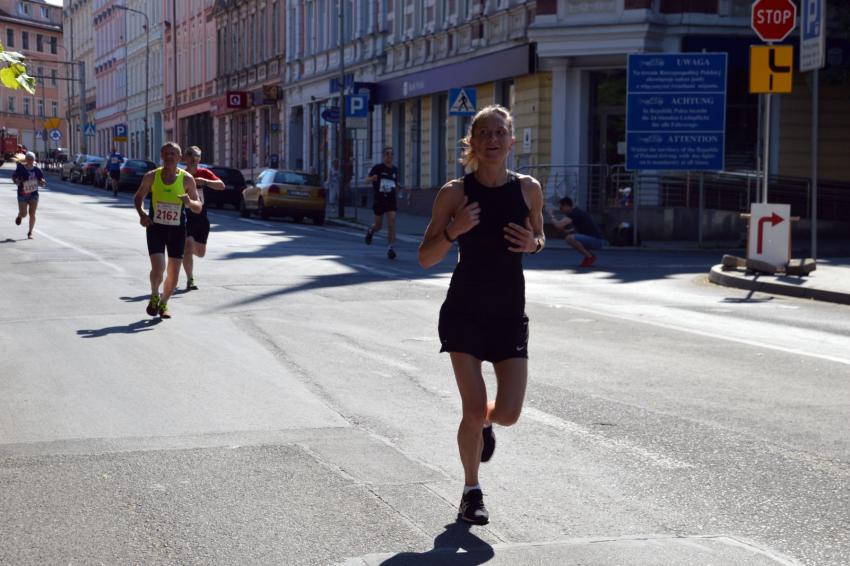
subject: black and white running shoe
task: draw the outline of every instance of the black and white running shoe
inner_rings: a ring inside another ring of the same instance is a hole
[[[483,492],[479,489],[474,489],[463,495],[458,512],[458,519],[477,525],[485,525],[489,523],[489,514],[483,502]]]
[[[365,242],[367,245],[371,245],[373,238],[373,234],[374,236],[373,230],[369,227],[365,236]]]
[[[483,441],[483,445],[481,457],[481,462],[487,462],[492,458],[496,445],[496,441],[492,424],[491,425],[484,427],[482,431]]]

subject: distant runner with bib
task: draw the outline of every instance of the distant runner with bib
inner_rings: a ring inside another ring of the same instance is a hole
[[[15,220],[15,225],[20,225],[23,218],[29,216],[29,230],[27,235],[29,239],[33,239],[33,231],[36,218],[35,214],[39,200],[38,188],[47,185],[42,171],[35,164],[35,155],[31,152],[27,152],[23,164],[18,163],[11,180],[17,184],[17,192],[19,212]]]
[[[373,239],[374,233],[380,231],[382,226],[383,215],[386,214],[388,222],[388,246],[387,255],[389,259],[396,259],[396,253],[394,249],[396,233],[397,192],[399,171],[397,167],[393,165],[393,149],[387,146],[383,152],[383,162],[373,166],[366,179],[372,183],[374,196],[373,209],[375,217],[373,225],[369,228],[365,237],[365,244],[370,245]]]
[[[181,147],[174,142],[168,142],[160,148],[163,167],[147,172],[134,198],[135,207],[140,218],[140,224],[146,228],[147,244],[151,265],[150,277],[151,295],[146,311],[148,315],[171,318],[167,303],[176,286],[183,258],[186,238],[186,218],[185,211],[187,207],[195,213],[200,213],[203,206],[199,198],[194,178],[188,173],[177,168],[181,155]],[[143,212],[143,202],[150,192],[151,198],[149,213]],[[167,250],[168,256],[167,273],[161,296],[159,290],[166,267],[165,254]]]
[[[113,147],[112,152],[109,156],[107,162],[107,169],[114,196],[118,196],[118,191],[121,167],[124,161],[124,157],[117,149]]]

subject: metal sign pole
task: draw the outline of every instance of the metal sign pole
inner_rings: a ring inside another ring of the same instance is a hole
[[[763,189],[762,194],[763,198],[762,203],[768,203],[769,166],[770,137],[771,123],[771,101],[772,95],[769,93],[765,95],[765,130],[763,147],[764,151],[763,160],[764,169],[763,184]]]
[[[811,258],[817,260],[818,211],[818,140],[819,118],[819,69],[816,68],[813,73],[812,106],[812,156],[811,160],[812,164],[812,193],[811,216]]]

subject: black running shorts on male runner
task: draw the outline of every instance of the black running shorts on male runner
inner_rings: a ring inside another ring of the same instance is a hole
[[[388,212],[392,212],[397,211],[396,191],[394,190],[388,193],[382,193],[376,192],[374,195],[373,211],[376,216],[380,216]]]
[[[192,237],[195,242],[206,245],[210,231],[210,223],[205,206],[200,214],[196,214],[189,210],[185,211],[187,216],[186,221],[187,237]]]
[[[456,313],[443,308],[440,313],[438,329],[442,352],[455,352],[466,353],[482,361],[496,363],[512,358],[528,359],[529,320],[527,316],[515,317],[497,317],[488,315]]]
[[[168,258],[182,259],[184,255],[186,232],[186,226],[168,226],[154,223],[146,228],[146,236],[149,255],[162,254],[167,251]]]

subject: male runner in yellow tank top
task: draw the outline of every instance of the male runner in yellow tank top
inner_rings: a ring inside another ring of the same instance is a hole
[[[176,286],[183,258],[186,235],[186,207],[199,214],[203,205],[199,199],[195,182],[191,174],[177,168],[182,152],[180,146],[174,142],[167,142],[160,148],[163,166],[147,173],[135,195],[134,201],[142,226],[146,228],[148,249],[151,265],[150,279],[151,297],[146,310],[150,316],[158,315],[162,318],[171,318],[167,303]],[[167,273],[161,297],[158,291],[166,270],[165,253],[167,249],[168,255]],[[151,204],[148,214],[143,209],[143,201],[151,192]]]

